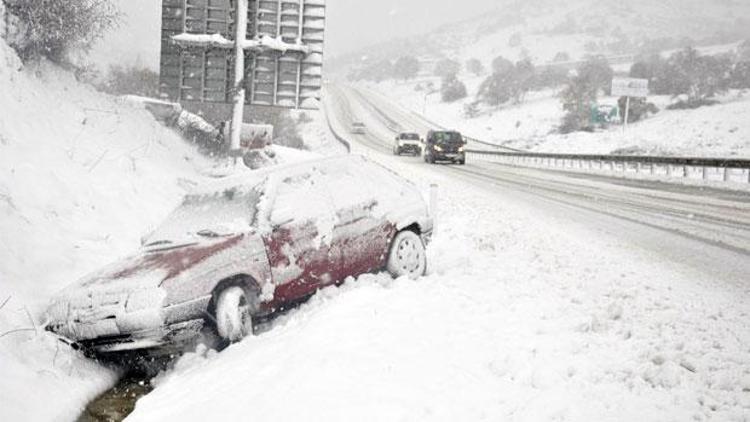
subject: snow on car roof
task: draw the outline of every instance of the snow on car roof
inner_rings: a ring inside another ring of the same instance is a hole
[[[325,165],[329,166],[338,163],[350,163],[358,161],[363,162],[370,162],[365,157],[357,155],[343,155],[319,159],[316,159],[268,167],[256,170],[248,170],[238,174],[226,177],[200,185],[193,189],[189,194],[190,196],[201,195],[212,195],[228,190],[242,188],[252,188],[263,182],[269,175],[283,176],[289,174],[298,173],[301,169],[310,168],[317,165]]]

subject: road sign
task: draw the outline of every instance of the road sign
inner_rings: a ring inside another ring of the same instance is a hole
[[[247,5],[246,37],[236,44],[235,14],[243,0],[163,0],[162,23],[161,91],[163,97],[172,101],[233,102],[237,95],[236,81],[240,81],[247,92],[244,104],[273,106],[289,108],[317,108],[322,84],[322,71],[325,18],[325,0],[244,0]],[[243,77],[236,78],[236,65],[245,69]],[[245,53],[243,58],[235,52],[238,46]]]
[[[625,78],[614,78],[612,81],[612,95],[620,97],[622,96],[629,97],[647,97],[649,93],[649,89],[648,86],[649,82],[647,79]]]

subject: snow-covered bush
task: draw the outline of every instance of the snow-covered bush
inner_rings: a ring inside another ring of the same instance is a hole
[[[132,66],[122,66],[116,65],[110,67],[104,82],[100,87],[103,91],[117,95],[137,95],[149,97],[158,97],[159,93],[159,74],[145,67]]]
[[[480,60],[475,58],[471,58],[473,59],[469,59],[466,63],[466,70],[472,74],[477,76],[482,74],[483,72],[484,74],[484,66]]]
[[[702,55],[692,48],[687,48],[672,55],[668,60],[664,77],[669,81],[666,93],[675,97],[682,95],[687,95],[687,104],[703,104],[716,95],[727,91],[730,84],[730,74],[732,66],[731,59],[727,56],[714,56]]]
[[[560,133],[567,133],[584,130],[592,130],[591,108],[595,104],[600,91],[609,91],[613,71],[605,59],[601,57],[590,57],[587,61],[581,64],[576,71],[576,75],[569,79],[567,86],[560,95],[566,113],[560,128]]]
[[[454,75],[451,75],[443,79],[441,89],[441,97],[443,102],[453,102],[465,98],[467,95],[467,90],[465,85]]]
[[[654,103],[648,101],[644,98],[631,98],[628,116],[628,123],[633,123],[642,120],[650,115],[658,113],[659,110]],[[627,100],[626,96],[618,99],[618,104],[620,116],[625,116],[626,112]]]
[[[119,14],[110,0],[3,0],[8,11],[18,19],[17,33],[9,43],[15,49],[23,61],[34,60],[44,57],[56,63],[65,62],[70,51],[75,50],[87,51],[110,29],[117,25]]]
[[[455,60],[449,59],[442,59],[435,64],[434,70],[434,74],[439,77],[443,79],[454,77],[457,75],[461,68],[461,64]]]
[[[397,60],[393,66],[393,75],[397,78],[407,80],[416,77],[420,69],[420,64],[418,60],[414,57],[408,56],[402,56]]]
[[[529,59],[522,60],[514,64],[504,58],[498,57],[493,62],[493,74],[488,77],[480,86],[478,96],[479,100],[491,106],[497,106],[509,101],[513,100],[515,104],[519,104],[523,102],[525,95],[536,85],[535,76],[536,71],[534,66]]]
[[[709,100],[716,95],[724,92],[738,83],[742,85],[743,69],[741,65],[733,63],[732,57],[725,55],[712,56],[699,54],[695,49],[688,47],[671,55],[667,60],[656,54],[640,59],[631,67],[630,76],[649,80],[651,93],[658,95],[684,96],[688,98],[675,104],[676,108],[694,108],[715,103]]]

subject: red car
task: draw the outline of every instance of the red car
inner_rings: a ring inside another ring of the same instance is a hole
[[[99,354],[146,349],[164,351],[195,339],[198,334],[210,330],[224,342],[235,342],[252,332],[253,321],[305,299],[321,288],[367,272],[386,270],[394,276],[420,277],[426,270],[425,245],[433,230],[433,221],[420,192],[414,185],[388,170],[361,157],[350,156],[311,161],[256,171],[222,180],[188,195],[159,228],[145,238],[141,249],[134,255],[105,268],[62,291],[49,307],[47,328],[78,347]]]

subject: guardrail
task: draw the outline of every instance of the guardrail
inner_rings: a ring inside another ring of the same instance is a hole
[[[331,121],[329,111],[327,105],[324,105],[325,111],[326,121],[328,126],[329,132],[333,135],[335,139],[345,147],[348,153],[351,153],[352,147],[350,142],[339,134],[334,128]]]
[[[502,152],[496,151],[467,150],[466,153],[486,161],[511,165],[527,167],[559,169],[569,171],[618,173],[624,175],[631,174],[647,176],[688,179],[710,181],[750,183],[750,159],[737,159],[681,157],[571,154]]]

